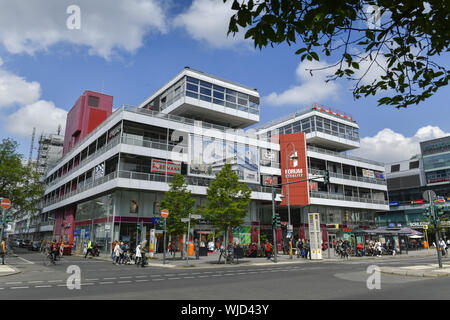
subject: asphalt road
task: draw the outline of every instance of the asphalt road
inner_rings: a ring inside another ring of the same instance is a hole
[[[403,299],[424,300],[450,299],[450,277],[431,278],[416,278],[380,274],[379,289],[368,289],[367,282],[371,274],[367,274],[367,268],[372,265],[383,266],[401,266],[430,263],[436,263],[434,258],[397,259],[393,258],[367,261],[312,262],[303,260],[297,264],[265,266],[249,266],[217,267],[206,269],[187,268],[181,269],[171,269],[156,267],[139,268],[133,265],[114,265],[110,262],[72,257],[65,257],[56,265],[46,266],[42,255],[21,250],[16,252],[18,256],[9,258],[7,263],[23,272],[17,274],[0,278],[0,299],[77,299],[100,300],[106,299],[191,300],[253,300],[261,302],[265,300],[326,300],[387,299],[392,300]],[[80,270],[81,281],[80,289],[69,289],[66,283],[76,285],[67,270],[71,265]]]

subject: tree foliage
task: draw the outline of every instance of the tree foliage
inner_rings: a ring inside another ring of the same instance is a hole
[[[167,219],[167,223],[166,227],[169,234],[174,234],[179,235],[185,233],[188,225],[186,222],[182,222],[181,219],[189,217],[189,211],[192,215],[194,209],[195,199],[192,198],[191,191],[187,190],[187,183],[182,175],[178,174],[173,176],[173,179],[170,184],[170,189],[166,192],[165,197],[160,204],[161,209],[166,209],[169,211],[169,215]]]
[[[202,210],[204,218],[219,230],[224,230],[224,236],[227,236],[232,227],[236,227],[242,225],[247,214],[250,202],[251,190],[244,183],[239,183],[237,174],[231,170],[231,165],[226,163],[219,173],[216,174],[216,179],[212,181],[207,190],[207,200],[206,204]]]
[[[320,60],[320,54],[333,58],[337,57],[337,62],[327,67],[335,72],[326,81],[332,81],[343,77],[354,81],[353,94],[355,98],[372,95],[382,92],[386,95],[378,100],[379,105],[391,105],[398,108],[420,103],[430,97],[440,88],[448,84],[449,76],[448,69],[436,61],[436,57],[448,52],[449,34],[450,2],[443,0],[431,0],[424,2],[412,0],[372,0],[368,1],[350,0],[335,0],[331,1],[317,0],[223,0],[224,2],[233,1],[232,8],[236,12],[230,19],[228,34],[234,34],[245,29],[245,38],[251,38],[255,46],[261,49],[269,45],[286,43],[290,46],[299,43],[299,47],[296,53],[303,60]],[[373,81],[372,74],[378,75]],[[320,69],[310,69],[311,73]]]
[[[39,175],[32,166],[23,164],[22,155],[17,153],[18,145],[16,141],[9,139],[3,139],[0,145],[0,196],[11,200],[11,208],[8,210],[16,216],[23,214],[30,211],[32,212],[36,211],[36,207],[42,196],[44,188],[39,179]]]

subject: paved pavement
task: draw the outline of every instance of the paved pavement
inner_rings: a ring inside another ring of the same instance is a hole
[[[176,257],[166,256],[165,264],[161,253],[155,255],[155,257],[148,259],[148,265],[151,266],[175,269],[198,268],[230,267],[253,266],[264,266],[283,265],[307,263],[321,263],[342,261],[344,260],[335,255],[333,249],[329,254],[326,250],[322,260],[308,260],[296,257],[290,258],[289,255],[278,255],[276,264],[273,257],[269,260],[264,257],[258,257],[254,258],[246,257],[238,260],[232,264],[225,264],[223,258],[219,261],[219,252],[208,253],[208,256],[202,256],[197,260],[191,255],[188,260],[182,259],[179,255]],[[443,260],[443,268],[438,268],[437,259],[435,264],[424,263],[423,265],[399,266],[386,266],[380,267],[381,273],[405,276],[422,277],[435,277],[450,276],[450,262],[446,256]],[[429,250],[424,249],[411,251],[406,254],[396,255],[394,259],[428,258],[437,257],[436,251],[431,249]],[[21,271],[7,264],[5,265],[0,265],[0,277],[16,274]],[[344,261],[358,262],[394,258],[394,256],[370,257],[350,257]],[[88,259],[107,261],[111,261],[110,256],[102,255],[99,257],[89,257]],[[17,257],[17,255],[12,254],[11,256]]]
[[[170,256],[166,256],[165,265],[162,254],[156,254],[154,258],[147,259],[149,266],[161,267],[177,269],[192,268],[232,267],[243,266],[257,266],[284,265],[316,262],[314,263],[336,262],[344,260],[335,255],[332,249],[329,254],[326,250],[322,260],[308,260],[296,257],[290,258],[289,255],[278,255],[276,264],[273,257],[269,260],[264,257],[251,258],[247,257],[240,259],[235,264],[225,264],[223,258],[219,264],[219,254],[218,252],[208,253],[208,256],[203,256],[196,260],[194,256],[190,256],[188,260],[183,259],[179,256],[174,259]],[[391,256],[349,257],[346,261],[359,262],[393,258],[397,259],[426,258],[431,258],[436,257],[436,264],[432,264],[426,263],[421,265],[386,267],[380,267],[381,273],[405,276],[424,277],[433,277],[450,276],[450,262],[447,257],[443,258],[443,268],[439,268],[437,262],[437,255],[435,250],[421,249],[423,250],[415,250],[399,255]],[[108,260],[112,259],[103,255],[102,257],[91,258],[91,259]]]

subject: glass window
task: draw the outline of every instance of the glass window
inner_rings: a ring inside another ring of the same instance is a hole
[[[211,89],[203,88],[205,87],[200,87],[200,93],[206,95],[211,96]]]
[[[200,95],[200,100],[207,101],[207,102],[211,102],[211,98],[210,96]]]
[[[293,133],[296,133],[301,131],[301,127],[300,122],[295,122],[293,125]]]
[[[247,100],[245,99],[238,98],[238,104],[245,106],[247,105]]]
[[[243,106],[239,105],[238,110],[248,112],[248,107],[247,106]]]
[[[223,93],[225,92],[225,88],[219,86],[213,85],[213,89],[216,91],[222,92]]]
[[[224,101],[223,100],[213,99],[213,102],[216,104],[218,104],[223,106],[224,105]]]
[[[236,103],[236,97],[232,96],[231,96],[227,94],[226,96],[226,100],[230,102]]]
[[[238,97],[242,99],[248,100],[248,95],[247,95],[243,93],[238,93]]]
[[[204,81],[200,81],[201,86],[207,87],[208,88],[212,88],[212,84]]]
[[[237,94],[237,92],[233,90],[229,89],[226,89],[226,93],[229,95],[231,95],[236,96]]]
[[[186,79],[188,80],[186,81],[197,84],[199,83],[199,80],[188,76]]]
[[[196,85],[192,85],[194,84],[187,83],[187,90],[192,90],[190,91],[198,92],[198,86]]]
[[[198,99],[198,94],[190,92],[191,91],[186,91],[186,96],[192,97],[193,98]]]
[[[397,165],[392,165],[391,168],[391,172],[396,172],[400,171],[400,164],[395,164]]]
[[[235,106],[237,105],[229,102],[228,103],[227,101],[226,106],[230,108],[236,109],[237,106]]]
[[[213,95],[214,97],[220,99],[224,99],[224,93],[215,91],[214,90]]]

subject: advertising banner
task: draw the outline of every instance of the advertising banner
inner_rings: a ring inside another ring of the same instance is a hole
[[[370,170],[363,169],[362,172],[364,177],[373,178],[375,178],[375,174],[374,171]]]
[[[173,162],[164,160],[152,159],[151,168],[151,172],[163,173],[174,174],[181,174],[181,163],[179,162]]]
[[[319,213],[308,213],[308,224],[309,228],[310,240],[311,259],[313,260],[322,259],[322,240],[320,226],[320,222]]]
[[[308,171],[307,165],[306,146],[305,134],[302,132],[299,133],[287,134],[280,135],[280,154],[282,178],[282,183],[290,182],[289,189],[289,197],[290,205],[309,205],[309,198],[308,181],[293,183],[295,181],[306,180],[308,177],[307,173]],[[284,198],[280,205],[287,205],[287,187],[283,185],[283,192]]]

